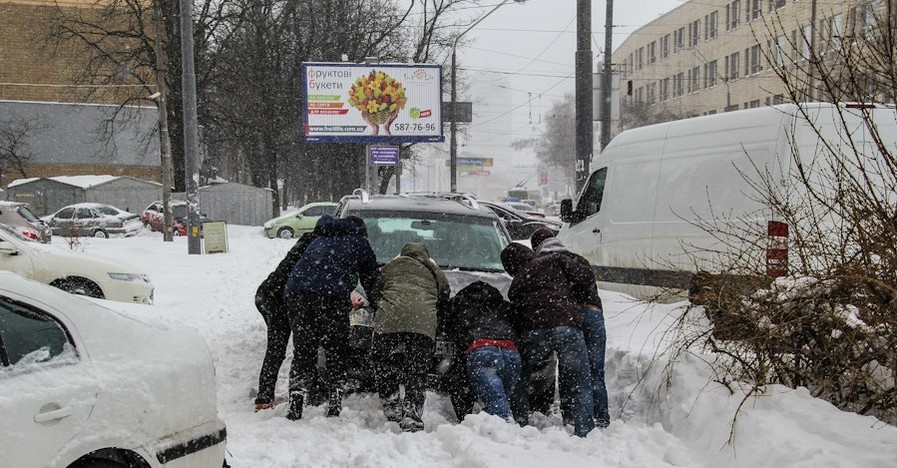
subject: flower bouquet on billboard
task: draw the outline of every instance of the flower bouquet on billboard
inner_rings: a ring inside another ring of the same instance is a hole
[[[372,129],[372,135],[378,135],[382,124],[386,134],[391,135],[390,126],[397,118],[400,110],[406,106],[407,99],[403,85],[392,77],[381,71],[372,70],[369,74],[358,77],[352,85],[349,92],[349,104],[360,111],[364,120]]]

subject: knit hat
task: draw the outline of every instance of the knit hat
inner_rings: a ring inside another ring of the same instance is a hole
[[[550,229],[546,227],[541,227],[536,230],[533,233],[530,240],[531,246],[534,251],[537,251],[542,243],[547,239],[555,237],[555,233]]]
[[[350,215],[345,218],[350,221],[356,225],[358,234],[364,237],[368,236],[367,228],[365,223],[363,219],[359,217],[354,215]]]
[[[501,252],[501,257],[502,263],[506,271],[512,276],[513,276],[525,265],[535,257],[535,252],[528,247],[520,243],[512,242]]]

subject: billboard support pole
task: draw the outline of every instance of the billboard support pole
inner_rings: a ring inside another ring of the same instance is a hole
[[[365,145],[365,158],[364,162],[365,172],[365,176],[364,187],[366,192],[371,193],[371,189],[370,184],[371,180],[370,173],[370,164],[371,146],[373,146],[369,143]]]

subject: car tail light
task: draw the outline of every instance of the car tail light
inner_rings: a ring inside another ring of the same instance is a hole
[[[36,241],[40,241],[40,236],[38,232],[32,229],[22,227],[17,230],[21,235],[25,237]]]
[[[788,226],[785,222],[769,221],[767,230],[768,234],[766,256],[766,264],[767,276],[773,278],[787,275],[788,271]]]

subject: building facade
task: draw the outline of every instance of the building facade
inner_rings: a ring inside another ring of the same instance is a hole
[[[613,59],[622,80],[620,130],[660,121],[791,102],[795,100],[775,70],[790,66],[800,71],[812,53],[840,47],[842,42],[862,37],[884,20],[891,22],[895,2],[887,0],[690,0],[632,33],[613,53]],[[823,91],[812,87],[813,78],[800,100],[827,100]]]
[[[88,38],[100,33],[99,25],[111,31],[135,27],[128,10],[120,9],[112,16],[107,9],[110,4],[93,0],[0,0],[0,187],[17,178],[87,175],[112,175],[159,181],[161,174],[157,126],[158,114],[152,101],[146,98],[154,87],[154,75],[137,61],[116,63],[112,60],[97,61],[95,53],[81,41],[72,39],[71,31],[81,29]],[[69,18],[69,32],[59,28],[62,18]],[[127,42],[118,41],[124,50],[128,50]],[[75,17],[84,24],[73,23]]]

